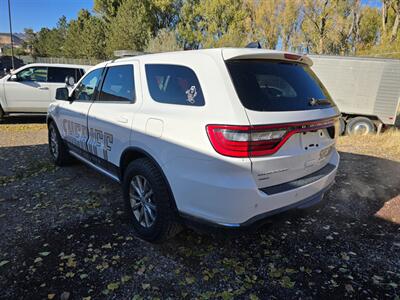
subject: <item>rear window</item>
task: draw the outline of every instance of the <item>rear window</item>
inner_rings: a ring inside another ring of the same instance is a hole
[[[47,81],[49,82],[60,83],[64,83],[67,77],[68,77],[72,76],[75,80],[75,82],[78,82],[81,77],[82,77],[80,69],[70,68],[53,67],[49,67],[48,70],[48,77]]]
[[[193,70],[187,67],[177,65],[155,64],[147,64],[145,67],[149,91],[152,98],[157,102],[182,105],[197,106],[204,106],[204,97],[198,80]]]
[[[289,111],[308,110],[326,108],[334,106],[333,102],[325,88],[308,66],[301,64],[292,63],[277,61],[255,60],[232,60],[225,62],[227,66],[237,93],[243,105],[248,109],[258,111]]]

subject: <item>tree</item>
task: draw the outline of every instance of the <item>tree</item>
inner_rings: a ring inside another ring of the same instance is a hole
[[[328,33],[333,30],[333,20],[332,16],[335,8],[331,0],[305,0],[303,8],[303,20],[301,28],[307,52],[311,51],[319,54],[327,52],[326,40]]]
[[[248,0],[244,3],[248,13],[247,29],[250,34],[250,40],[257,40],[261,42],[265,48],[275,49],[277,45],[279,37],[280,26],[279,26],[281,10],[282,10],[282,1],[278,0],[260,1]]]
[[[160,52],[175,51],[182,50],[182,47],[179,45],[176,34],[174,31],[169,31],[166,29],[161,29],[154,38],[150,40],[145,51],[145,52],[154,53]]]
[[[380,25],[381,27],[380,21],[381,17],[380,12],[378,8],[368,7],[364,7],[361,11],[359,26],[359,33],[357,43],[357,49],[361,50],[365,50],[375,46],[378,43],[380,34]]]
[[[94,3],[93,10],[97,13],[103,18],[106,23],[109,23],[117,14],[118,10],[121,5],[123,1],[124,0],[94,0]]]
[[[150,3],[151,12],[155,18],[155,29],[157,30],[161,29],[174,30],[176,26],[179,21],[179,13],[181,8],[183,4],[183,0],[152,0],[148,2]]]
[[[297,38],[301,23],[300,16],[301,11],[302,7],[302,0],[282,0],[282,9],[279,16],[280,24],[280,35],[282,43],[282,50],[291,50],[294,45],[292,44],[297,42],[292,40]]]
[[[66,57],[79,58],[105,58],[105,26],[102,20],[95,16],[93,16],[86,10],[80,10],[77,20],[71,20],[67,31],[63,49],[63,53]]]
[[[184,2],[181,10],[180,21],[177,26],[179,36],[184,42],[185,46],[189,46],[193,48],[203,48],[223,46],[237,46],[242,45],[247,41],[247,36],[245,24],[246,20],[246,12],[241,1],[233,0],[189,0]]]
[[[150,7],[146,1],[136,0],[126,0],[121,5],[115,17],[109,27],[109,31],[107,35],[107,54],[111,56],[115,50],[130,50],[143,51],[154,30],[154,19],[150,12]]]
[[[35,32],[30,28],[25,28],[24,31],[25,39],[23,44],[23,48],[28,50],[33,57],[34,57],[37,55],[36,51],[35,46],[37,42],[37,37]]]
[[[66,57],[77,58],[81,58],[83,55],[82,49],[84,38],[82,33],[85,25],[90,17],[89,11],[83,9],[78,12],[78,19],[70,21],[68,30],[66,34],[66,37],[63,49],[63,53]]]

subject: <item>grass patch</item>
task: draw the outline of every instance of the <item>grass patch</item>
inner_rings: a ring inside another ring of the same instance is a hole
[[[378,135],[374,134],[363,136],[344,136],[339,138],[337,143],[337,147],[339,151],[361,154],[369,155],[379,157],[400,161],[400,130],[393,128],[383,133]]]
[[[0,131],[7,132],[14,132],[33,131],[37,131],[48,128],[46,124],[1,124],[0,122]]]

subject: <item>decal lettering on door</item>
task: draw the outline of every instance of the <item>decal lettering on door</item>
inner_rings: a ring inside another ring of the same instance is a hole
[[[88,128],[81,124],[65,119],[64,119],[62,123],[63,128],[65,135],[65,139],[70,143],[88,152],[106,160],[108,160],[109,153],[112,149],[113,139],[113,135],[107,132],[94,128]]]

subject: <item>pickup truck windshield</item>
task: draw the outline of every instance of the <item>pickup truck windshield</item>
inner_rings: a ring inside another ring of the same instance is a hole
[[[258,111],[288,111],[309,110],[327,108],[331,107],[335,105],[326,90],[316,76],[308,66],[302,64],[279,61],[263,60],[229,60],[226,64],[230,74],[237,93],[243,105],[248,109]]]

